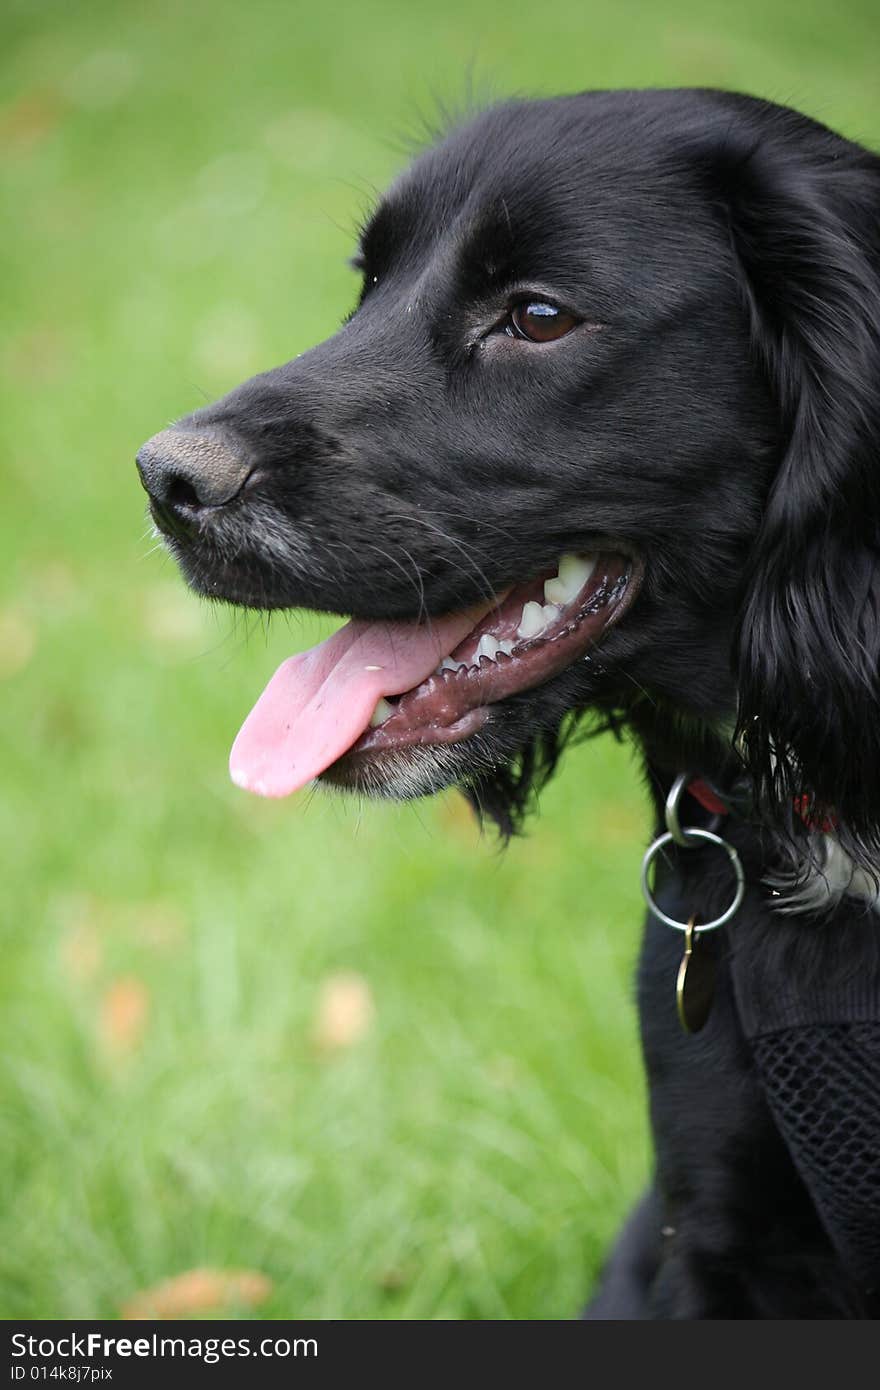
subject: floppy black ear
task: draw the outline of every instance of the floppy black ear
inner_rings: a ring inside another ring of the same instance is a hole
[[[877,865],[880,848],[880,159],[793,113],[777,114],[772,129],[728,160],[725,181],[732,244],[751,320],[753,341],[778,401],[782,428],[782,457],[767,502],[739,627],[736,655],[740,696],[738,735],[759,796],[781,823],[790,825],[794,799],[811,798],[815,819],[836,818],[845,846],[863,866]]]

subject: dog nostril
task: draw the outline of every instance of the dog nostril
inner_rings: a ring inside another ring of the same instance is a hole
[[[203,505],[193,485],[182,477],[176,476],[171,478],[167,485],[165,500],[171,507],[178,507],[184,510],[199,510]]]
[[[171,428],[155,436],[142,447],[137,456],[137,464],[143,485],[155,503],[169,509],[178,508],[190,514],[204,508],[220,507],[237,496],[251,471],[251,463],[240,455],[238,441],[218,430],[202,433],[182,428]]]

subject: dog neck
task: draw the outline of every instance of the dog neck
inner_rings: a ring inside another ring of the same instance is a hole
[[[880,891],[875,877],[852,861],[829,823],[811,824],[807,808],[795,808],[808,833],[793,839],[763,822],[743,792],[743,767],[734,747],[731,721],[721,721],[716,725],[654,709],[649,720],[641,710],[639,722],[633,721],[633,730],[641,747],[647,782],[654,803],[658,826],[662,826],[665,802],[675,778],[684,772],[696,783],[687,799],[690,823],[705,827],[719,814],[713,793],[718,793],[726,808],[719,831],[722,835],[735,827],[738,840],[749,829],[751,881],[759,880],[766,887],[768,907],[775,913],[791,917],[827,920],[846,904],[864,912],[880,915]]]

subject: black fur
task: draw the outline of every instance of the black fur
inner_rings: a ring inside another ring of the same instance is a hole
[[[671,1000],[681,939],[650,919],[640,975],[640,1001],[657,1155],[656,1183],[624,1237],[591,1315],[606,1317],[836,1317],[869,1312],[872,1278],[851,1263],[763,1074],[763,1042],[787,1025],[773,1001],[829,988],[845,1017],[854,976],[877,985],[877,919],[856,896],[816,894],[796,918],[782,916],[767,879],[805,878],[826,844],[791,808],[804,795],[860,868],[874,874],[880,857],[880,159],[795,112],[735,94],[697,91],[608,92],[496,106],[450,132],[399,178],[364,229],[359,259],[364,287],[356,311],[333,338],[181,422],[184,429],[220,431],[252,466],[246,488],[225,507],[154,506],[189,580],[206,595],[260,608],[304,606],[373,619],[439,615],[543,571],[564,551],[620,548],[645,564],[639,597],[591,656],[541,687],[494,706],[487,726],[436,764],[424,760],[418,792],[456,780],[506,834],[516,829],[567,739],[595,727],[629,731],[640,745],[658,815],[675,772],[692,768],[727,788],[745,776],[754,809],[726,826],[748,869],[748,900],[723,941],[719,995],[707,1029],[695,1039],[679,1034]],[[727,892],[711,855],[694,851],[660,880],[667,903],[706,916]],[[512,303],[524,295],[553,299],[583,321],[569,336],[542,346],[512,340],[502,329]]]
[[[874,872],[878,862],[878,809],[880,805],[880,565],[880,177],[877,157],[787,113],[771,113],[768,139],[766,111],[730,138],[721,171],[711,176],[724,200],[756,352],[773,387],[784,428],[784,447],[755,548],[739,634],[739,725],[750,769],[761,793],[778,817],[804,794],[840,820],[840,834],[850,852]]]

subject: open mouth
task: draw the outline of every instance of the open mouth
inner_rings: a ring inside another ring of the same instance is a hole
[[[582,658],[630,604],[638,587],[638,565],[620,554],[562,555],[555,573],[538,577],[472,609],[424,622],[351,622],[316,647],[281,664],[238,734],[230,758],[230,774],[238,786],[265,796],[286,796],[344,759],[379,764],[389,754],[413,745],[447,745],[468,739],[490,718],[492,707],[511,696],[543,684]]]

